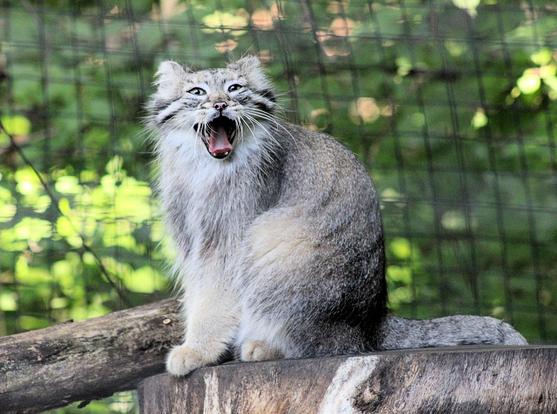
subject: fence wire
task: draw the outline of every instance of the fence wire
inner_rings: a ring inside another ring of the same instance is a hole
[[[173,255],[166,243],[157,202],[151,189],[153,158],[142,131],[143,104],[152,90],[152,75],[159,61],[170,58],[198,68],[219,66],[246,53],[258,54],[275,84],[288,120],[334,135],[359,155],[375,179],[381,198],[388,257],[390,304],[393,311],[404,316],[426,318],[457,313],[486,314],[511,321],[533,343],[557,341],[557,153],[556,149],[557,51],[557,6],[551,1],[299,0],[118,1],[0,0],[0,120],[6,131],[0,133],[0,336],[42,327],[61,321],[97,316],[119,308],[154,301],[169,294],[165,264]],[[111,409],[125,413],[133,404],[121,404]]]

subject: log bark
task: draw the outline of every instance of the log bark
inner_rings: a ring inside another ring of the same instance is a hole
[[[49,328],[0,338],[0,412],[36,412],[69,404],[74,401],[89,400],[107,397],[118,391],[135,389],[139,380],[164,371],[164,357],[171,345],[179,342],[184,333],[177,313],[178,305],[176,299],[159,302],[113,313],[106,316],[81,322],[62,324]]]
[[[164,358],[170,347],[182,339],[183,329],[178,319],[178,301],[167,300],[82,322],[64,324],[41,330],[0,338],[0,412],[36,412],[65,405],[71,402],[103,398],[119,391],[134,389],[141,380],[164,371]],[[450,338],[448,345],[471,343],[480,339],[485,343],[522,343],[524,339],[507,325],[491,318],[467,316],[455,316],[426,321],[412,321],[390,315],[380,329],[380,349],[389,349],[402,347],[411,348],[438,345],[440,338]],[[300,384],[300,389],[304,389],[302,380],[297,379],[296,372],[310,376],[305,380],[327,385],[327,375],[321,376],[320,369],[334,365],[338,358],[311,361],[280,361],[271,366],[284,373],[294,370],[293,378],[281,377],[284,384]],[[265,384],[263,380],[278,381],[272,377],[265,377],[265,364],[226,366],[224,370],[234,370],[240,382],[237,389],[242,390],[250,376],[262,376],[259,385],[263,394],[273,388],[273,382]],[[291,396],[284,399],[295,405],[297,392],[294,388]],[[160,377],[164,384],[171,380],[166,377]],[[176,389],[177,395],[182,395],[183,390]],[[315,368],[297,368],[298,364],[302,367],[310,366]],[[197,398],[194,393],[186,399]],[[196,402],[191,400],[192,407],[197,407]],[[195,373],[191,381],[197,378]],[[393,388],[399,384],[393,382]]]
[[[363,355],[306,360],[284,360],[247,364],[237,363],[199,369],[181,380],[163,374],[154,376],[143,381],[138,388],[141,414],[199,413],[210,414],[240,413],[244,414],[315,413],[329,414],[386,413],[557,413],[557,346],[499,347],[486,347],[447,348],[430,350],[390,351]]]

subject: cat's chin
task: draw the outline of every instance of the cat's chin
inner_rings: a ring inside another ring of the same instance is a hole
[[[207,124],[201,129],[202,135],[202,140],[208,152],[213,158],[222,160],[228,158],[232,153],[234,149],[234,145],[233,145],[236,135],[236,125],[234,121],[227,117],[221,115]],[[197,133],[201,125],[197,124],[193,126]]]

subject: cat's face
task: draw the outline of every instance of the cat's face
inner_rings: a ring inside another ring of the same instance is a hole
[[[162,130],[173,131],[184,131],[184,139],[200,140],[212,157],[219,159],[227,158],[234,150],[236,145],[241,145],[240,138],[251,131],[260,123],[268,120],[276,106],[274,94],[257,58],[248,56],[223,68],[192,71],[172,61],[165,61],[160,64],[156,77],[156,84],[158,88],[149,105],[150,119],[153,126]]]

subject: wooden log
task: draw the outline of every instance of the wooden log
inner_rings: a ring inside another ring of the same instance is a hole
[[[178,319],[176,299],[159,302],[113,313],[106,316],[81,322],[61,324],[53,327],[0,338],[0,412],[37,412],[47,409],[62,406],[74,401],[89,400],[107,397],[118,391],[134,389],[141,379],[164,371],[164,357],[171,345],[179,342],[183,331]]]
[[[283,360],[246,364],[237,363],[199,369],[181,380],[163,374],[154,376],[143,381],[138,388],[141,414],[199,413],[210,414],[240,413],[244,414],[315,413],[329,414],[384,413],[557,413],[557,346],[475,347],[393,351],[362,355],[300,360]]]
[[[41,330],[0,338],[0,412],[34,412],[65,405],[74,401],[85,401],[106,397],[118,391],[134,389],[140,380],[164,371],[164,358],[171,345],[179,343],[182,338],[183,330],[178,320],[178,301],[167,300],[78,323],[68,323]],[[480,339],[485,343],[523,343],[524,339],[509,326],[491,318],[469,316],[461,317],[448,317],[427,321],[413,321],[389,315],[379,332],[379,349],[408,348],[474,343]]]

